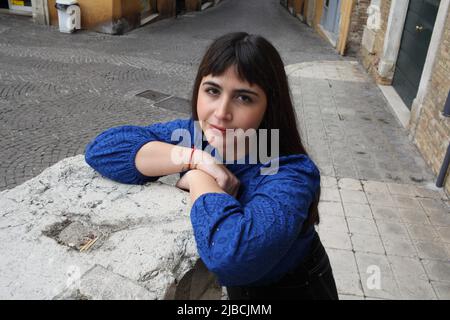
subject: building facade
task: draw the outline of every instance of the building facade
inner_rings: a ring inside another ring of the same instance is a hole
[[[443,188],[450,194],[450,182],[448,170],[444,165],[444,159],[450,148],[450,119],[443,114],[444,105],[450,100],[450,27],[449,0],[281,0],[280,3],[288,9],[292,14],[312,27],[341,54],[352,54],[357,56],[371,76],[375,79],[399,120],[408,131],[410,140],[415,144],[428,164],[436,175],[444,174]]]
[[[199,11],[214,5],[218,4],[220,0],[113,0],[77,0],[81,14],[81,29],[85,29],[112,34],[122,34],[149,22],[164,18],[173,17],[181,13],[188,11]],[[28,15],[32,16],[35,22],[41,24],[54,25],[58,25],[58,13],[55,7],[56,0],[0,0],[0,12]]]
[[[428,164],[437,176],[441,171],[445,175],[443,186],[448,194],[450,191],[450,180],[448,176],[448,169],[444,165],[444,159],[450,144],[450,118],[443,114],[444,105],[449,98],[450,88],[450,23],[449,0],[371,0],[372,12],[364,29],[360,55],[364,66],[379,84],[398,117],[400,121],[408,131],[410,140],[415,144]],[[395,100],[401,103],[391,102]]]
[[[295,16],[312,27],[325,39],[341,54],[357,54],[359,51],[364,28],[367,20],[367,14],[370,0],[281,0],[280,3],[284,6]]]

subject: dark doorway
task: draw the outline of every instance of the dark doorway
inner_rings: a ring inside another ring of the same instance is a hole
[[[150,5],[152,13],[156,13],[158,12],[157,5],[157,0],[150,0]]]
[[[408,108],[411,109],[413,101],[416,97],[432,34],[438,10],[440,4],[440,0],[415,0],[409,2],[408,10],[403,33],[393,81],[393,86]]]
[[[185,0],[176,0],[176,15],[184,14],[186,11]]]
[[[9,9],[8,0],[0,0],[0,8],[3,9]]]

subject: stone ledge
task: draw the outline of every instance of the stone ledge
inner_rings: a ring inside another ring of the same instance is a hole
[[[199,261],[189,216],[190,211],[188,193],[161,182],[149,183],[143,186],[120,184],[102,177],[86,164],[82,154],[61,161],[44,171],[38,176],[15,188],[0,193],[0,240],[2,244],[0,251],[0,299],[9,299],[164,299],[169,288],[175,288]],[[195,272],[208,281],[195,280],[195,284],[208,286],[202,289],[195,285],[197,294],[191,297],[202,298],[198,292],[209,292],[207,298],[220,298],[222,292],[207,270],[202,268]],[[110,285],[110,279],[120,279],[119,284]],[[178,292],[173,298],[189,298]]]

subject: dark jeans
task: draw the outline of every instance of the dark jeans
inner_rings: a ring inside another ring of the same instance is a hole
[[[260,299],[283,300],[338,300],[338,295],[334,278],[328,256],[321,242],[319,237],[316,232],[312,242],[310,252],[296,269],[286,274],[282,279],[275,283],[267,286],[251,287],[252,286],[227,287],[227,292],[230,300],[247,300]]]

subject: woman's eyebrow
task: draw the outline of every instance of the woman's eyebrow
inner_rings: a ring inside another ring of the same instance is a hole
[[[256,96],[260,96],[259,95],[257,92],[246,89],[237,89],[233,91],[237,93],[246,93],[251,94]],[[202,84],[204,85],[211,85],[221,89],[221,86],[214,82],[210,81],[207,81]]]

